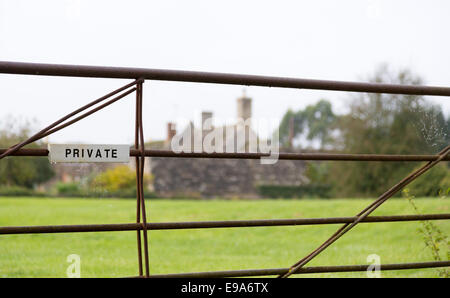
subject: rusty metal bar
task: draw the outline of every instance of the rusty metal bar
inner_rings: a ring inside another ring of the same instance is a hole
[[[88,232],[114,230],[137,230],[138,243],[139,275],[143,277],[141,242],[141,229],[144,235],[145,277],[150,277],[149,264],[147,231],[155,223],[147,223],[146,216],[143,183],[145,156],[197,158],[236,158],[257,159],[270,154],[254,153],[183,153],[179,154],[169,151],[145,151],[142,118],[142,84],[145,79],[207,83],[263,86],[270,87],[316,89],[336,91],[365,92],[421,95],[450,96],[450,88],[444,87],[334,81],[231,74],[153,69],[105,67],[8,62],[0,62],[0,73],[40,75],[118,78],[139,78],[138,80],[112,92],[65,116],[26,140],[0,152],[0,159],[8,155],[23,156],[28,154],[47,155],[47,149],[33,149],[36,151],[27,151],[21,147],[66,127],[92,114],[136,90],[136,134],[134,150],[130,150],[130,155],[136,156],[137,196],[137,215],[135,224],[31,227],[0,227],[0,234],[41,233],[54,233],[75,231]],[[303,268],[306,264],[360,222],[371,222],[375,217],[367,216],[405,186],[442,160],[449,160],[450,145],[437,155],[383,155],[351,154],[309,154],[281,153],[278,159],[296,160],[399,161],[428,161],[428,163],[405,178],[387,191],[350,221],[344,220],[344,225],[327,240],[311,253],[289,268],[195,273],[186,273],[198,277],[207,277],[219,273],[218,277],[224,277],[224,274],[244,274],[267,271],[277,272],[269,275],[279,274],[280,278],[304,272],[315,267]],[[197,224],[197,228],[205,228],[224,227],[228,224],[242,225],[246,222],[250,226],[265,226],[276,225],[273,220],[258,221],[211,222],[195,223],[156,223],[156,225],[166,224],[166,229],[184,229]],[[427,263],[395,264],[384,265],[381,270],[423,268],[449,266],[450,262],[429,262]],[[81,111],[135,84],[138,86],[102,105],[66,123],[58,125]],[[319,267],[326,272],[346,272],[333,270],[361,271],[367,269],[368,265],[356,265],[354,266],[337,266]],[[315,224],[333,223],[331,218],[311,220],[322,221]],[[169,275],[157,275],[151,277],[182,277],[183,273]],[[420,220],[402,217],[389,221]],[[277,225],[288,225],[287,219]],[[432,214],[434,220],[443,215]],[[303,219],[303,224],[314,224]]]
[[[174,81],[242,85],[248,85],[270,87],[309,89],[316,89],[338,91],[381,93],[426,95],[439,96],[450,96],[450,87],[445,87],[389,84],[323,80],[319,80],[279,77],[205,72],[171,70],[136,68],[93,66],[50,64],[0,61],[0,73],[34,75],[107,78],[113,78],[130,79],[141,78],[151,80]]]
[[[371,154],[351,154],[317,153],[279,153],[279,160],[317,160],[340,161],[374,161],[397,162],[409,162],[434,161],[440,157],[437,155],[403,155]],[[184,158],[203,158],[226,159],[259,159],[265,156],[269,156],[269,154],[261,153],[178,153],[168,150],[145,150],[145,156],[150,157]],[[13,156],[48,156],[48,150],[43,148],[31,149],[23,148],[10,155]],[[140,151],[136,149],[130,149],[130,156],[135,157],[141,155]],[[450,156],[446,156],[442,161],[450,161]],[[7,150],[5,149],[0,149],[0,155]]]
[[[260,227],[291,226],[318,225],[352,223],[357,217],[336,217],[334,218],[313,218],[291,219],[274,219],[252,220],[218,221],[180,222],[169,222],[147,223],[147,230],[169,230],[192,229],[227,228]],[[140,231],[144,228],[141,222],[135,223],[109,224],[73,225],[30,226],[20,226],[0,227],[0,235],[19,234],[56,233],[98,232],[125,231]],[[366,217],[361,223],[399,222],[419,221],[428,220],[446,220],[450,219],[450,212],[443,214],[407,215],[379,216],[374,216]]]
[[[278,277],[281,278],[286,278],[295,273],[333,243],[336,241],[355,226],[374,211],[386,201],[394,195],[401,189],[410,183],[437,164],[447,156],[450,151],[450,144],[437,154],[440,156],[437,160],[429,162],[420,168],[414,171],[384,193],[376,200],[359,213],[358,212],[356,220],[350,224],[346,224],[339,229],[327,240],[309,254],[290,267],[288,272]]]
[[[260,269],[238,270],[207,272],[178,273],[176,274],[155,274],[150,276],[150,278],[213,278],[236,277],[263,276],[279,275],[288,272],[289,268],[274,268],[272,269]],[[332,273],[345,272],[356,272],[367,271],[369,265],[349,265],[345,266],[328,266],[304,267],[294,274]],[[380,265],[380,270],[383,271],[398,270],[431,268],[448,267],[450,266],[450,261],[434,261],[432,262],[409,263],[383,264]]]
[[[75,123],[85,118],[106,107],[121,99],[137,90],[136,88],[132,88],[117,96],[93,109],[75,118],[48,131],[40,135],[39,138],[43,138],[58,131]],[[31,139],[29,143],[35,141]]]
[[[146,213],[144,193],[143,186],[144,173],[145,153],[145,148],[143,126],[142,112],[143,106],[143,83],[141,80],[137,85],[137,90],[136,95],[138,105],[137,106],[138,128],[138,141],[140,156],[136,157],[139,161],[139,169],[137,178],[138,184],[137,183],[138,189],[137,188],[138,198],[140,202],[140,206],[142,218],[142,222],[144,243],[144,250],[145,270],[146,272],[145,277],[149,277],[150,273],[149,255],[148,246],[147,219]]]
[[[98,111],[122,98],[134,91],[135,91],[135,87],[127,91],[105,103],[66,123],[60,124],[69,119],[75,115],[100,102],[132,86],[138,82],[138,80],[133,82],[113,91],[102,97],[93,101],[74,111],[61,118],[55,122],[40,131],[27,139],[21,142],[16,144],[5,150],[0,153],[0,159],[13,154],[19,150],[24,146],[51,134],[76,122]],[[59,124],[62,125],[57,126]]]
[[[142,112],[138,106],[142,107],[142,86],[143,80],[137,78],[137,80],[111,92],[87,104],[64,116],[58,120],[27,139],[14,145],[0,153],[0,159],[18,152],[24,146],[71,125],[99,111],[135,91],[137,91],[138,104],[137,107],[137,116],[139,116],[136,121],[139,121],[142,147],[141,146],[142,156],[144,153],[142,125]],[[146,277],[148,277],[149,273],[146,226],[145,215],[144,217],[143,228],[145,232],[144,236],[144,240],[146,256]],[[71,118],[77,114],[99,103],[116,94],[118,95],[106,102],[65,123],[65,121]],[[138,233],[139,274],[142,275],[142,257],[140,253],[140,230]],[[141,185],[140,189],[142,190],[142,182],[143,168],[142,166],[140,178],[137,178],[138,186]],[[143,193],[141,190],[138,200],[144,204]],[[135,85],[138,87],[129,88]],[[143,209],[144,213],[145,214],[145,209]],[[144,159],[143,155],[142,160]]]
[[[136,215],[136,222],[140,228],[141,226],[141,209],[140,211],[141,197],[140,199],[141,194],[138,190],[140,189],[140,182],[139,178],[140,172],[140,160],[139,156],[135,155],[136,177],[136,194],[137,198]],[[136,111],[135,118],[135,142],[134,147],[136,151],[139,149],[139,132],[140,134],[139,128],[140,124],[139,119],[139,92],[136,92],[136,96],[135,111]],[[138,256],[138,260],[139,276],[143,276],[143,269],[142,250],[141,229],[137,229],[137,238]]]

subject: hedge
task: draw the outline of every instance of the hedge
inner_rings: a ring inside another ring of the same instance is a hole
[[[261,197],[266,198],[296,198],[311,197],[328,198],[330,197],[331,187],[330,185],[319,185],[309,184],[307,185],[294,186],[278,185],[261,185],[257,186],[258,192]]]

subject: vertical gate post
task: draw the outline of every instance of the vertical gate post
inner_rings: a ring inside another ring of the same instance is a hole
[[[139,155],[135,157],[136,167],[137,206],[136,219],[136,223],[141,223],[141,215],[142,217],[142,227],[144,247],[145,273],[145,277],[149,277],[150,273],[149,266],[148,237],[147,228],[147,222],[143,186],[144,180],[145,149],[143,128],[142,111],[142,102],[143,84],[144,80],[140,80],[137,84],[136,96],[135,143],[134,148],[139,151]],[[143,277],[142,250],[141,232],[139,229],[137,232],[138,260],[139,266],[139,275]]]
[[[140,194],[139,190],[140,186],[139,178],[140,160],[139,156],[135,156],[136,179],[136,193],[137,197],[136,216],[136,222],[140,224]],[[135,140],[134,149],[139,150],[139,92],[137,88],[136,93],[136,103],[135,126]],[[143,276],[142,255],[141,232],[140,228],[137,231],[137,240],[138,256],[139,276]]]

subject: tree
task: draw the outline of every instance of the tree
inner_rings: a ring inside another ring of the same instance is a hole
[[[441,150],[448,142],[448,125],[440,107],[429,102],[423,96],[407,95],[375,94],[361,94],[353,98],[348,115],[340,117],[338,126],[340,133],[335,145],[348,153],[397,154],[433,154]],[[390,186],[396,183],[414,169],[418,165],[413,163],[396,163],[390,162],[378,163],[357,162],[353,163],[336,163],[333,169],[336,185],[341,191],[342,195],[378,196]],[[406,69],[396,74],[391,73],[386,66],[381,66],[369,80],[376,83],[413,84],[423,84],[421,79]]]
[[[321,100],[314,105],[307,106],[305,110],[298,116],[305,119],[307,131],[307,136],[306,136],[308,140],[318,140],[322,147],[331,141],[331,133],[334,124],[337,118],[332,111],[332,107],[331,103],[325,100]]]
[[[412,195],[416,197],[425,197],[438,196],[440,192],[446,193],[450,186],[448,183],[450,178],[450,169],[444,164],[442,163],[437,165],[425,173],[420,177],[414,181],[407,187]]]
[[[285,147],[289,147],[290,130],[293,129],[292,136],[294,138],[304,135],[307,140],[319,142],[321,148],[330,143],[331,141],[331,133],[335,124],[337,117],[333,112],[331,103],[323,99],[312,105],[308,105],[305,109],[295,112],[289,109],[283,117],[279,127],[280,144]]]
[[[279,133],[278,135],[279,137],[279,142],[281,146],[286,148],[290,147],[291,144],[289,144],[290,133],[291,125],[294,124],[292,128],[293,130],[294,128],[294,135],[300,134],[303,130],[303,128],[302,123],[293,124],[299,119],[296,119],[296,113],[290,109],[288,109],[288,110],[283,117],[281,121],[278,129]]]
[[[47,158],[45,157],[16,157],[6,157],[0,160],[0,185],[15,186],[21,186],[31,188],[37,184],[42,183],[50,179],[54,174],[53,170]],[[0,125],[0,148],[7,148],[17,143],[27,139],[30,135],[30,122],[21,123],[16,119],[9,117]],[[45,145],[40,141],[27,145],[27,148],[38,148]]]

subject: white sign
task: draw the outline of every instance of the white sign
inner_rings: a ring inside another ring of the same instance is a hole
[[[130,159],[130,145],[104,145],[106,144],[99,145],[77,144],[48,144],[49,156],[51,162],[76,163],[101,162],[108,162],[127,163]]]

